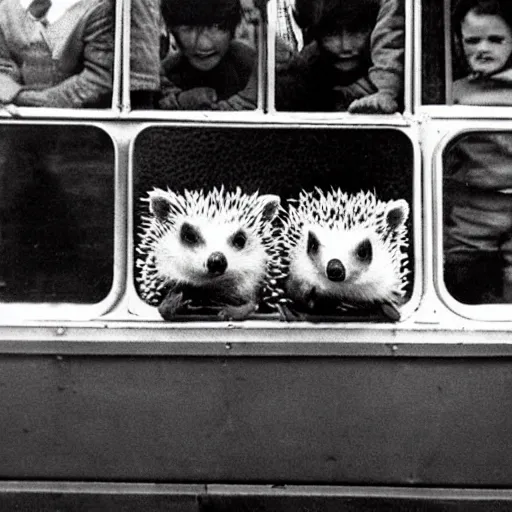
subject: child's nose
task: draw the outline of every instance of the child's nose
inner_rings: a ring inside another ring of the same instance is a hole
[[[196,49],[203,50],[212,48],[213,40],[210,33],[210,32],[207,27],[201,30],[198,35],[196,41]]]
[[[339,40],[340,50],[345,51],[351,51],[353,48],[354,39],[351,33],[346,30],[342,30],[340,34]]]
[[[489,50],[490,46],[488,41],[484,39],[483,39],[478,43],[477,50],[480,52],[484,52]]]

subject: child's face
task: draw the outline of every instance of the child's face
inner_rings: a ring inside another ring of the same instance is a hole
[[[337,32],[323,36],[320,40],[320,44],[331,60],[334,68],[342,72],[352,72],[362,65],[366,58],[370,45],[371,28],[366,29],[350,30],[342,26]]]
[[[190,63],[195,68],[202,71],[209,71],[216,67],[227,53],[232,37],[230,32],[215,26],[204,27],[180,25],[173,28],[173,33],[184,56]]]
[[[507,65],[512,52],[512,31],[503,18],[497,15],[479,14],[469,11],[461,24],[461,29],[463,48],[469,65],[472,71],[488,75],[493,74],[501,70]]]

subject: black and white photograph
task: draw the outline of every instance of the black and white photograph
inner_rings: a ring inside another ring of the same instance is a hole
[[[507,512],[512,510],[512,119],[512,0],[0,0],[0,503],[0,512]]]

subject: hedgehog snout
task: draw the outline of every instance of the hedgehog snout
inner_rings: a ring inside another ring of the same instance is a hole
[[[340,260],[336,259],[331,259],[328,263],[326,269],[326,273],[327,277],[330,281],[337,282],[341,282],[345,280],[346,276],[346,272],[345,268],[343,264]]]
[[[218,251],[211,254],[210,255],[207,260],[207,268],[209,273],[215,275],[220,275],[224,273],[228,265],[227,260],[225,256],[222,252]]]

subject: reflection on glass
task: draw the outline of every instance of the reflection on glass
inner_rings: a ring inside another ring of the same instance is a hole
[[[0,273],[0,301],[96,303],[106,297],[111,287],[113,274],[114,152],[111,139],[98,128],[79,126],[4,126],[0,127]]]
[[[258,10],[247,0],[161,0],[161,14],[158,8],[160,2],[132,1],[131,39],[131,96],[132,108],[157,108],[167,110],[253,110],[257,103],[257,24],[259,20]]]
[[[43,0],[1,0],[0,5],[0,105],[14,104],[18,106],[72,108],[88,107],[105,108],[111,107],[114,29],[112,0],[61,0],[57,1]]]
[[[446,150],[444,156],[444,257],[445,261],[444,276],[447,289],[458,301],[468,304],[512,303],[512,133],[488,132],[477,132],[462,136]]]
[[[340,0],[328,3],[317,0],[277,0],[276,61],[276,109],[281,110],[310,111],[348,111],[356,113],[392,113],[402,108],[403,98],[404,46],[404,0]]]
[[[421,64],[422,68],[421,79],[421,102],[424,104],[443,104],[447,103],[446,88],[447,73],[452,69],[445,69],[449,63],[445,62],[446,55],[451,55],[449,33],[449,29],[445,24],[446,13],[449,12],[449,4],[451,0],[443,0],[445,1],[428,2],[421,2],[421,46],[425,50],[421,52]]]

